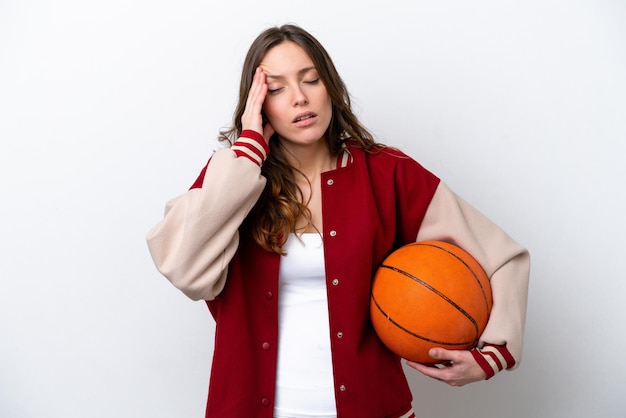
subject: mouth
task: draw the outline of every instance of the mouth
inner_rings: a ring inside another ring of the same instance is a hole
[[[317,116],[315,113],[311,112],[305,112],[300,114],[299,114],[294,118],[292,122],[295,123],[302,122],[302,121],[314,118]]]

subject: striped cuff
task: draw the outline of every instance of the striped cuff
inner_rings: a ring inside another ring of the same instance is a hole
[[[252,130],[244,130],[232,146],[231,148],[235,153],[237,157],[245,157],[257,164],[260,167],[269,153],[269,147],[260,133]]]
[[[506,347],[506,345],[499,345],[485,344],[481,349],[475,348],[470,351],[477,362],[486,374],[486,381],[495,375],[495,374],[504,369],[511,369],[515,364],[515,360]]]

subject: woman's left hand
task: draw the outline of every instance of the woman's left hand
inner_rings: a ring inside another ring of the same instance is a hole
[[[460,387],[473,382],[485,380],[486,375],[474,358],[470,351],[454,350],[448,350],[441,348],[431,348],[428,354],[444,366],[440,368],[413,362],[407,360],[407,364],[425,375],[448,384],[451,386]]]

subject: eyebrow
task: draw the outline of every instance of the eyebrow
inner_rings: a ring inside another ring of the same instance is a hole
[[[311,67],[306,67],[298,71],[297,74],[300,76],[308,72],[317,69],[313,66],[309,66]],[[282,75],[276,75],[266,74],[266,78],[276,79],[278,80],[283,79],[286,77]]]

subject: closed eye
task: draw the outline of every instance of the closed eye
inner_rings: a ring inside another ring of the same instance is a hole
[[[304,81],[304,83],[309,84],[316,84],[321,80],[318,78],[315,79],[306,81]]]

